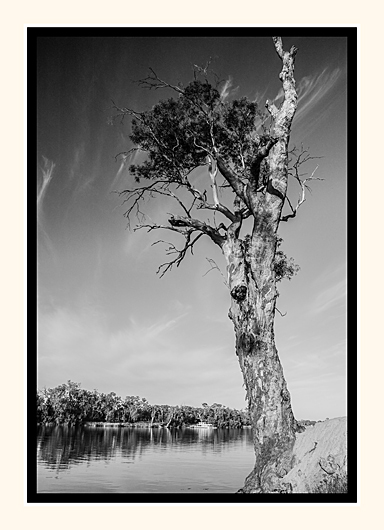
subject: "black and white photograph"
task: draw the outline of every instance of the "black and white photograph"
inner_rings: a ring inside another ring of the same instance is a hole
[[[28,202],[36,204],[36,238],[36,318],[28,321],[36,330],[36,351],[28,350],[28,502],[69,502],[339,503],[356,503],[357,371],[356,274],[357,116],[357,27],[40,27],[28,27]]]

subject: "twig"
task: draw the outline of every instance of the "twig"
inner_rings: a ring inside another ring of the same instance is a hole
[[[211,267],[207,272],[203,274],[203,277],[213,270],[218,270],[221,275],[223,278],[223,283],[229,288],[228,282],[226,281],[225,277],[220,269],[216,263],[212,258],[206,258],[206,259],[211,266]]]

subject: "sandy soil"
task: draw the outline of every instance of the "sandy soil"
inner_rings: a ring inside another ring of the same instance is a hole
[[[347,427],[347,419],[343,417],[318,422],[315,425],[306,427],[305,431],[296,435],[296,441],[293,449],[294,461],[295,463],[293,469],[282,478],[282,483],[293,493],[304,493],[312,491],[320,484],[330,480],[338,475],[342,477],[346,475],[347,471],[346,441]]]

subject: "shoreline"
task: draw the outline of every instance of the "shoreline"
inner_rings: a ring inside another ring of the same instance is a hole
[[[186,424],[168,427],[165,423],[159,422],[150,422],[140,421],[132,423],[133,422],[114,422],[92,421],[85,421],[83,422],[74,423],[64,422],[59,423],[53,422],[37,422],[37,426],[62,426],[73,427],[77,426],[88,427],[113,427],[122,428],[126,427],[135,428],[164,428],[168,429],[195,428],[207,428],[202,426],[197,423],[193,424]],[[329,421],[329,419],[324,420],[299,420],[298,422],[304,429],[304,430],[317,424]],[[250,425],[244,425],[237,427],[228,427],[230,426],[219,427],[212,424],[211,428],[218,429],[216,428],[229,429],[249,429],[253,427]]]

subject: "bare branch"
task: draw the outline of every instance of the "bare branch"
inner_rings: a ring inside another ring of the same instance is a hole
[[[156,193],[163,195],[168,196],[176,200],[184,211],[188,217],[191,217],[190,212],[193,206],[193,202],[191,207],[187,208],[186,206],[180,198],[174,193],[169,189],[168,188],[164,190],[160,189],[155,189],[151,190],[151,193],[155,192]]]
[[[271,106],[267,108],[275,120],[274,133],[277,137],[281,138],[285,137],[289,134],[291,123],[297,107],[297,92],[295,87],[294,70],[294,61],[297,50],[296,46],[292,46],[289,52],[284,51],[281,37],[272,37],[276,51],[282,62],[282,69],[279,76],[280,80],[282,81],[284,93],[284,100],[278,112]]]
[[[205,147],[198,144],[197,144],[195,136],[194,136],[192,131],[188,131],[192,133],[194,144],[197,148],[202,150],[206,152],[208,157],[210,157],[212,158],[213,156],[210,150]]]
[[[288,312],[282,313],[281,312],[276,306],[275,309],[282,317],[284,317],[288,314],[286,313]]]
[[[158,180],[146,186],[140,187],[132,189],[128,189],[114,192],[121,196],[126,196],[122,203],[123,205],[133,199],[131,206],[125,211],[124,215],[127,219],[129,224],[130,217],[135,207],[138,214],[139,210],[139,204],[144,198],[146,194],[150,194],[155,192],[160,193],[160,189],[166,189],[170,184],[170,182],[163,180]],[[161,188],[154,188],[159,185]]]
[[[209,164],[208,169],[211,180],[211,182],[213,197],[214,203],[216,207],[220,205],[220,202],[218,196],[218,192],[216,182],[216,178],[218,170],[217,164],[217,162],[213,170],[213,160],[211,156],[209,156]]]
[[[153,244],[162,243],[170,244],[165,254],[169,255],[176,254],[175,259],[160,265],[156,273],[159,274],[161,279],[169,269],[170,271],[174,265],[179,266],[182,261],[185,257],[188,250],[193,254],[193,248],[197,241],[202,237],[203,233],[199,233],[194,239],[191,239],[193,231],[186,232],[185,238],[186,240],[183,248],[177,249],[174,244],[170,243],[160,240]]]
[[[191,231],[192,230],[189,230],[172,226],[165,225],[149,224],[140,224],[134,228],[134,232],[143,229],[147,229],[148,233],[154,230],[157,230],[162,229],[171,231],[176,232],[184,236],[185,237],[187,233]],[[158,242],[154,243],[153,244],[153,245],[157,243]],[[165,241],[160,241],[163,242]]]
[[[196,103],[196,101],[187,96],[184,90],[180,86],[171,84],[159,78],[155,71],[151,68],[149,68],[151,74],[145,78],[138,81],[138,84],[145,88],[152,89],[164,89],[168,88],[173,90],[182,96],[186,98],[197,108],[202,111],[205,116],[208,117],[208,115],[204,108]]]
[[[194,73],[196,74],[196,70],[200,74],[207,78],[210,65],[213,59],[211,56],[207,61],[205,66],[204,68],[196,64],[193,64]]]
[[[321,178],[313,177],[319,166],[317,165],[313,171],[310,176],[303,180],[301,178],[298,169],[299,165],[304,162],[299,162],[299,156],[298,159],[294,165],[295,174],[294,175],[295,179],[298,181],[301,188],[301,196],[298,200],[296,207],[294,208],[288,198],[286,197],[290,207],[293,213],[281,217],[280,221],[287,222],[291,218],[296,217],[297,212],[300,206],[306,201],[305,194],[306,189],[310,189],[306,183],[312,180],[325,180]],[[316,157],[308,157],[304,160],[306,161]]]
[[[154,90],[160,89],[169,88],[179,93],[180,94],[184,95],[184,91],[177,85],[173,85],[159,78],[158,76],[152,68],[149,68],[151,75],[147,76],[147,77],[140,80],[137,83],[143,87],[149,89],[156,89]]]
[[[275,47],[277,53],[282,60],[284,56],[283,46],[281,37],[272,37]]]
[[[245,162],[242,150],[243,149],[243,145],[241,144],[239,147],[239,151],[240,159],[243,171],[244,171],[246,166],[245,167]]]
[[[225,206],[221,204],[213,204],[209,203],[205,200],[202,198],[200,203],[197,207],[197,209],[206,209],[220,212],[232,222],[236,220],[238,216],[238,215],[234,213]]]
[[[189,227],[202,232],[206,235],[210,237],[214,243],[221,247],[225,243],[226,237],[221,235],[218,230],[214,228],[208,224],[199,220],[188,217],[172,216],[169,220],[170,225],[174,227]]]
[[[167,255],[177,254],[176,255],[175,259],[160,265],[156,273],[159,274],[161,279],[168,270],[171,270],[174,265],[179,266],[181,262],[185,257],[188,250],[193,254],[193,247],[198,240],[205,233],[201,232],[192,240],[192,235],[196,230],[190,227],[186,228],[181,227],[152,224],[144,224],[135,228],[135,231],[146,228],[148,232],[161,229],[173,231],[183,235],[185,239],[185,244],[180,250],[172,243],[162,240],[158,240],[151,244],[153,246],[160,243],[168,245],[166,252]]]
[[[204,235],[208,235],[219,245],[219,237],[223,241],[226,239],[218,233],[218,231],[206,224],[192,218],[172,217],[169,220],[170,226],[153,224],[143,224],[135,228],[135,230],[145,229],[149,232],[162,229],[177,232],[185,238],[185,243],[183,247],[179,249],[173,243],[162,240],[157,240],[151,246],[161,243],[168,245],[166,252],[167,255],[176,255],[176,257],[168,262],[161,264],[157,270],[157,274],[160,274],[160,278],[175,265],[178,267],[186,255],[188,250],[193,254],[193,248],[197,241]],[[197,232],[199,232],[193,239],[192,236]]]
[[[229,289],[229,285],[224,275],[216,263],[212,258],[206,258],[206,259],[211,266],[211,268],[205,273],[204,273],[203,277],[213,270],[218,270],[221,275],[223,278],[223,282]]]

